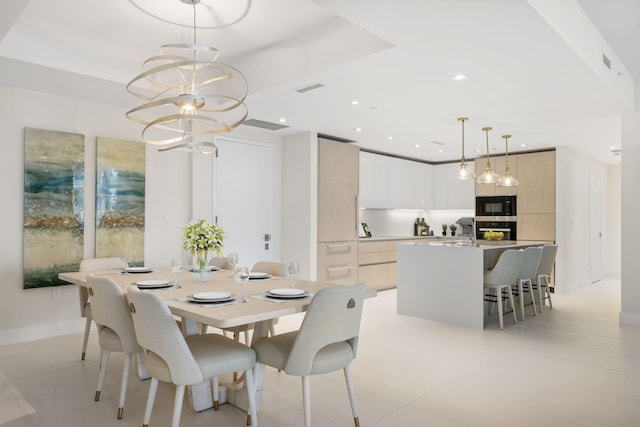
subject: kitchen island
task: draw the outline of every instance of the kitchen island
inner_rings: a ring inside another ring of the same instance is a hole
[[[484,329],[484,320],[483,281],[484,271],[493,267],[501,253],[509,249],[520,249],[531,246],[542,246],[543,242],[521,241],[493,241],[479,240],[474,242],[461,240],[456,242],[440,242],[434,241],[399,244],[397,251],[397,310],[398,314],[478,329]]]

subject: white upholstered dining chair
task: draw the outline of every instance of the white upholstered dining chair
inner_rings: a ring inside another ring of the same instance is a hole
[[[350,364],[356,356],[365,290],[364,283],[352,286],[339,286],[318,291],[313,298],[299,330],[262,339],[254,344],[258,363],[276,368],[290,375],[301,376],[304,414],[304,426],[311,427],[311,417],[310,375],[323,374],[343,369],[355,425],[359,427],[359,421],[350,370]]]
[[[125,358],[122,376],[117,418],[122,420],[127,386],[133,355],[144,351],[138,344],[128,305],[120,288],[115,282],[108,278],[89,275],[87,279],[87,290],[92,302],[92,309],[93,319],[98,328],[98,334],[101,351],[101,364],[95,397],[95,401],[99,400],[111,352],[120,352],[125,353]]]
[[[106,257],[104,258],[98,258],[84,259],[80,262],[79,269],[80,272],[90,272],[108,270],[120,270],[126,268],[127,266],[126,262],[117,257]],[[91,326],[93,320],[91,307],[87,290],[84,286],[78,286],[81,316],[86,318],[82,349],[81,360],[85,360],[88,342]]]
[[[503,292],[506,293],[513,315],[514,323],[517,324],[517,315],[514,303],[512,284],[515,283],[522,264],[523,250],[505,250],[499,257],[493,269],[484,274],[485,301],[492,303],[497,303],[500,329],[504,329],[502,298]],[[488,289],[491,293],[487,294]]]
[[[272,276],[279,276],[283,277],[286,273],[285,269],[286,267],[284,263],[277,262],[263,261],[257,261],[253,266],[251,270],[253,272],[262,272],[270,274]]]
[[[176,384],[172,422],[172,427],[179,427],[181,413],[186,386],[196,384],[207,378],[213,378],[214,409],[218,408],[218,388],[217,379],[220,375],[244,370],[248,392],[249,408],[247,424],[257,425],[253,371],[256,359],[255,350],[221,335],[213,334],[198,335],[183,337],[169,309],[161,298],[151,293],[142,291],[131,285],[126,292],[139,344],[145,349],[148,373],[152,376],[144,417],[143,425],[148,427],[159,381]]]

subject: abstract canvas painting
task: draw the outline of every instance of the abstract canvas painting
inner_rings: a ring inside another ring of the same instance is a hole
[[[130,265],[144,265],[145,199],[145,147],[143,143],[130,141],[97,137],[96,172],[96,257],[107,257],[114,256],[125,257]]]
[[[27,289],[70,284],[58,279],[58,273],[65,271],[77,271],[83,255],[84,245],[84,135],[25,127],[24,176],[24,200],[23,223],[24,249],[23,288]]]

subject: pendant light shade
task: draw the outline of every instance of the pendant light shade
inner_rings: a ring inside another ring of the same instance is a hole
[[[475,179],[475,173],[470,167],[468,163],[466,162],[464,152],[464,122],[469,119],[465,117],[461,117],[461,118],[456,119],[461,122],[462,132],[462,150],[461,161],[458,168],[455,169],[452,175],[453,178],[465,180],[470,179]]]
[[[172,0],[183,3],[193,9],[193,43],[168,44],[161,46],[159,55],[153,56],[142,63],[142,72],[127,83],[127,91],[145,102],[125,113],[127,118],[143,125],[142,137],[145,142],[157,146],[160,151],[179,149],[202,153],[214,153],[217,149],[212,140],[214,134],[231,131],[245,121],[248,113],[245,101],[247,94],[247,82],[243,74],[233,67],[216,62],[218,52],[215,48],[197,43],[196,32],[196,6],[201,0]]]
[[[496,183],[500,179],[500,175],[496,173],[492,170],[490,161],[489,152],[488,132],[493,128],[489,127],[485,127],[481,129],[486,133],[486,156],[487,160],[485,169],[483,173],[478,177],[477,182],[480,184],[485,184]]]
[[[505,171],[502,177],[498,181],[495,185],[502,187],[513,187],[518,186],[518,181],[515,177],[511,175],[509,168],[508,157],[508,140],[512,135],[501,135],[505,140],[505,163],[506,161]]]

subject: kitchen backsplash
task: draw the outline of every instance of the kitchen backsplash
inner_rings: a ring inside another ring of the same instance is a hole
[[[474,210],[434,210],[424,211],[381,209],[360,209],[359,214],[360,222],[367,222],[373,237],[392,237],[413,236],[413,226],[417,217],[424,218],[435,236],[441,236],[441,228],[442,224],[455,224],[458,219],[462,217],[474,217]]]

